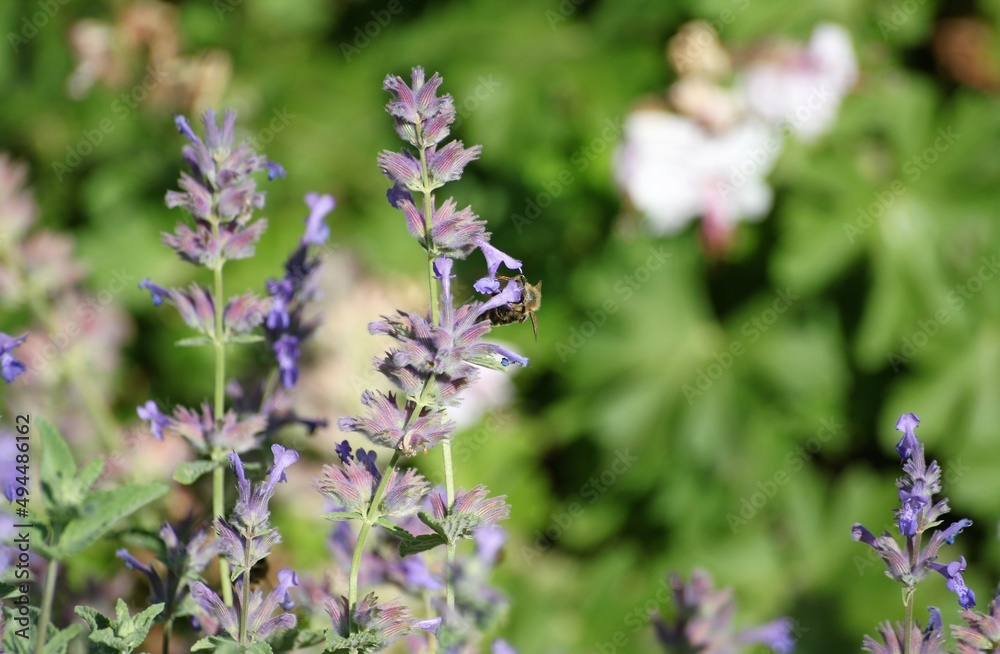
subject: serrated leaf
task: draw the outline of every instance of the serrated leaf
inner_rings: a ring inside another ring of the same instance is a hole
[[[89,492],[93,486],[101,476],[106,462],[104,457],[97,457],[85,465],[79,472],[77,479],[78,485],[83,492]]]
[[[18,626],[12,609],[5,610],[7,626],[0,646],[0,650],[9,654],[35,654],[38,635],[37,626],[40,622],[41,612],[38,607],[28,606],[28,621],[26,638],[17,634]],[[48,628],[46,640],[43,650],[43,654],[65,654],[69,643],[78,635],[82,628],[78,623],[61,630],[50,624]]]
[[[175,346],[184,347],[198,347],[213,344],[212,340],[206,336],[197,336],[181,339],[175,342]]]
[[[327,629],[313,629],[305,628],[299,629],[298,624],[295,628],[282,630],[271,636],[268,641],[274,651],[279,652],[288,652],[310,647],[325,642]]]
[[[431,515],[421,510],[418,514],[418,518],[426,525],[443,538],[447,540],[447,534],[442,523]]]
[[[193,483],[202,476],[225,464],[225,461],[196,460],[189,462],[181,462],[176,468],[173,475],[173,479],[179,483],[185,485],[189,485]]]
[[[380,517],[376,522],[377,525],[385,529],[394,535],[404,540],[410,538],[414,537],[414,535],[398,525],[393,523],[384,517]]]
[[[62,479],[74,476],[78,470],[71,451],[67,443],[55,427],[48,421],[44,419],[39,419],[37,424],[42,443],[41,466],[40,477],[42,483],[54,488],[59,486]]]
[[[360,632],[353,633],[347,638],[342,637],[331,629],[326,630],[326,652],[332,651],[336,654],[343,652],[358,652],[381,651],[381,640],[367,628],[362,627]]]
[[[416,554],[432,549],[441,545],[447,544],[447,540],[442,536],[438,534],[423,534],[425,535],[414,536],[401,540],[399,547],[399,554],[404,557],[409,555]]]
[[[231,335],[227,338],[227,343],[238,344],[249,344],[261,342],[265,340],[263,336],[254,334],[237,334]]]
[[[355,511],[338,511],[324,514],[324,518],[331,521],[336,522],[354,520],[362,520],[365,518],[361,514]]]
[[[165,495],[170,488],[165,484],[156,482],[147,484],[131,484],[112,490],[92,494],[80,507],[79,516],[68,523],[59,540],[59,550],[63,557],[81,551],[110,529],[113,525],[149,503]]]

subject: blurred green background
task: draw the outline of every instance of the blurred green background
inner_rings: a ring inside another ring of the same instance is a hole
[[[155,52],[141,46],[119,57],[118,82],[100,80],[71,94],[66,84],[77,64],[70,45],[71,26],[88,17],[111,27],[134,2],[51,2],[55,14],[22,43],[16,39],[46,2],[3,2],[0,23],[10,47],[0,48],[0,148],[29,163],[42,226],[73,233],[93,291],[103,288],[117,271],[178,285],[197,276],[159,242],[181,215],[162,206],[165,191],[176,188],[181,144],[170,113],[197,114],[205,103],[238,109],[243,137],[259,137],[262,151],[289,171],[287,180],[265,184],[270,227],[254,260],[227,267],[229,289],[262,288],[300,237],[306,191],[333,193],[339,205],[330,218],[334,251],[352,255],[365,276],[389,286],[404,275],[422,289],[426,262],[385,197],[387,182],[374,163],[377,151],[400,148],[384,106],[383,76],[419,65],[441,73],[462,117],[454,135],[484,150],[460,182],[443,189],[487,219],[496,246],[522,259],[527,278],[545,280],[538,343],[523,324],[496,332],[532,360],[515,379],[515,399],[496,424],[472,426],[457,438],[459,484],[484,483],[511,502],[510,538],[496,581],[512,598],[509,622],[500,632],[523,652],[592,652],[624,633],[623,653],[656,650],[646,616],[666,571],[703,567],[737,594],[742,624],[790,614],[796,621],[801,651],[854,651],[881,620],[902,617],[899,591],[849,533],[856,520],[878,531],[891,520],[898,466],[893,425],[902,411],[920,415],[919,435],[943,466],[954,515],[976,522],[942,557],[970,559],[967,580],[985,606],[1000,575],[997,533],[1000,450],[1000,278],[960,295],[999,252],[1000,100],[988,83],[972,84],[949,68],[934,40],[944,19],[976,16],[987,33],[975,63],[995,73],[1000,2],[830,0],[805,2],[471,1],[226,0],[170,3],[177,57],[230,62],[185,86],[181,78],[153,82],[149,98],[135,99]],[[613,144],[605,136],[641,98],[661,92],[674,76],[663,56],[666,41],[688,19],[714,19],[734,11],[720,38],[735,48],[772,36],[805,40],[818,21],[836,21],[851,32],[862,75],[832,131],[810,145],[790,140],[771,177],[776,205],[765,221],[739,227],[733,249],[720,260],[705,255],[694,227],[675,237],[654,238],[623,210],[612,180]],[[122,426],[135,425],[134,406],[152,397],[195,405],[211,388],[211,361],[199,352],[170,347],[184,329],[132,284],[116,297],[138,326],[115,380],[114,413]],[[294,515],[283,522],[286,554],[294,562],[300,535],[303,560],[324,564],[315,521]],[[940,128],[960,135],[912,184],[905,164],[932,144]],[[934,603],[953,621],[956,602],[936,577],[919,588],[917,616]],[[898,179],[906,184],[871,227],[852,234],[848,227]],[[363,309],[342,305],[331,319],[361,326],[395,306],[375,302]],[[744,325],[763,317],[781,291],[796,299],[758,335]],[[645,267],[651,249],[667,253],[666,261],[626,294],[621,283]],[[553,186],[561,191],[527,224],[514,218]],[[315,456],[330,456],[339,433],[331,427],[316,437]],[[76,166],[71,156],[96,128],[103,134]],[[746,354],[713,368],[735,342]],[[692,397],[701,373],[718,377]],[[17,331],[19,316],[10,313],[0,328]],[[460,269],[467,279],[478,273],[478,259]],[[111,559],[99,567],[108,578],[119,569]],[[86,586],[83,573],[66,582]]]

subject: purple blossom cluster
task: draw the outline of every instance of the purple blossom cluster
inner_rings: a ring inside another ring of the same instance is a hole
[[[674,606],[674,616],[668,621],[661,615],[653,619],[658,639],[668,652],[680,653],[697,652],[737,652],[748,646],[757,644],[762,645],[779,654],[786,654],[794,650],[791,619],[781,618],[757,627],[737,630],[733,624],[736,605],[730,589],[715,589],[711,578],[705,570],[696,569],[692,574],[690,582],[685,582],[678,574],[671,574],[668,579]]]
[[[895,426],[903,435],[895,447],[903,462],[903,475],[896,482],[901,507],[895,510],[897,527],[904,540],[903,546],[887,531],[878,537],[859,523],[852,527],[852,538],[868,545],[887,563],[886,575],[902,584],[906,618],[902,624],[883,623],[878,627],[884,646],[866,635],[863,648],[874,654],[891,654],[915,651],[917,645],[922,653],[944,652],[941,613],[933,607],[926,627],[921,631],[912,618],[915,587],[933,570],[945,577],[947,588],[955,594],[971,629],[960,632],[966,637],[972,638],[972,632],[991,622],[984,616],[970,612],[976,603],[975,593],[965,584],[963,573],[966,567],[965,556],[945,564],[937,561],[939,549],[945,544],[953,544],[957,535],[973,523],[968,519],[960,519],[941,529],[941,515],[950,511],[946,497],[936,501],[934,496],[941,491],[941,469],[936,461],[926,463],[923,445],[917,439],[915,431],[921,420],[914,414],[907,413],[900,416]],[[924,534],[929,532],[930,536],[922,547]],[[1000,643],[1000,630],[993,639]],[[993,651],[963,649],[959,651]]]
[[[324,221],[325,216],[335,208],[335,201],[332,196],[309,193],[304,197],[309,210],[305,231],[296,250],[290,256],[285,265],[286,275],[279,280],[269,280],[267,286],[271,304],[265,320],[265,333],[278,362],[281,381],[284,388],[293,388],[298,378],[298,362],[301,342],[313,334],[317,325],[316,319],[305,316],[306,307],[317,296],[316,277],[320,263],[318,256],[310,256],[310,246],[322,247],[329,237],[329,230]]]
[[[914,431],[920,421],[916,415],[909,413],[902,415],[896,423],[896,429],[904,434],[895,448],[903,460],[904,475],[897,480],[898,493],[901,505],[896,511],[897,526],[906,543],[902,547],[888,531],[877,537],[859,523],[852,527],[852,538],[872,547],[886,563],[888,576],[904,585],[907,593],[912,594],[915,585],[926,577],[930,571],[937,571],[946,579],[949,590],[955,592],[962,608],[969,609],[975,605],[975,593],[965,585],[962,573],[966,566],[964,557],[947,564],[936,563],[939,548],[946,543],[953,544],[956,536],[973,522],[968,519],[958,520],[945,529],[933,529],[942,522],[938,519],[950,510],[945,497],[936,502],[933,496],[941,491],[941,470],[936,461],[926,464],[923,446],[917,439]],[[920,546],[922,534],[933,528],[931,536],[924,548]]]
[[[275,461],[264,481],[254,484],[248,479],[240,456],[234,452],[229,458],[237,479],[238,497],[230,519],[216,518],[214,526],[218,539],[218,548],[232,567],[238,606],[229,606],[203,582],[192,583],[191,595],[204,612],[198,617],[202,625],[217,625],[242,646],[265,640],[278,629],[292,629],[296,624],[296,615],[290,612],[294,605],[288,590],[299,585],[297,574],[288,568],[277,572],[278,585],[265,596],[260,589],[250,589],[249,574],[253,567],[269,555],[273,547],[281,541],[279,531],[271,525],[269,504],[277,483],[287,481],[285,470],[299,459],[299,453],[276,444],[271,447]],[[283,610],[277,615],[273,615],[278,608]]]
[[[489,497],[485,485],[466,491],[454,488],[449,444],[456,425],[447,419],[447,408],[459,402],[463,391],[476,381],[479,368],[502,369],[514,363],[527,366],[527,358],[483,340],[490,328],[489,310],[521,301],[521,286],[513,280],[502,286],[499,269],[520,270],[522,263],[490,245],[484,222],[467,207],[459,211],[452,197],[438,204],[434,192],[446,183],[459,179],[466,165],[478,157],[481,147],[465,148],[460,141],[445,142],[456,114],[451,95],[436,95],[443,80],[436,74],[426,80],[423,68],[413,68],[411,84],[389,74],[383,86],[393,96],[387,106],[398,135],[416,151],[380,152],[377,163],[393,184],[387,195],[391,205],[402,212],[408,229],[427,254],[430,300],[427,312],[400,311],[369,324],[370,334],[389,336],[395,343],[374,365],[394,390],[366,390],[361,398],[365,413],[339,420],[340,430],[362,434],[373,444],[390,449],[392,456],[384,472],[378,472],[373,451],[352,450],[347,440],[337,446],[340,466],[327,466],[316,487],[332,504],[328,518],[338,522],[338,543],[344,536],[342,520],[357,519],[362,526],[352,550],[348,597],[331,599],[324,604],[334,624],[327,646],[338,651],[375,652],[415,628],[432,630],[442,647],[448,652],[475,651],[487,611],[478,611],[464,597],[477,597],[476,592],[463,590],[462,579],[470,587],[482,587],[482,576],[463,577],[456,546],[462,539],[476,539],[510,514],[504,497]],[[371,594],[358,600],[358,578],[377,583],[362,566],[371,563],[387,574],[392,569],[404,588],[426,594],[437,615],[417,622],[394,601],[381,604]],[[487,274],[474,283],[476,290],[491,297],[484,302],[471,301],[456,308],[451,288],[453,259],[466,257],[478,248],[486,258]],[[417,472],[397,470],[398,460],[440,447],[445,459],[446,488],[433,490]],[[398,560],[392,564],[365,556],[365,544],[371,527],[377,525],[398,541]],[[444,546],[448,554],[440,576],[431,575],[427,555],[437,546]]]

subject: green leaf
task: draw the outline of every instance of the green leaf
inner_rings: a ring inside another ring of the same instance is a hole
[[[175,346],[184,347],[198,347],[213,344],[213,340],[206,336],[196,336],[182,339],[175,342]]]
[[[224,465],[225,461],[196,460],[191,462],[183,462],[178,465],[173,474],[173,479],[179,483],[186,485],[192,484],[203,475],[215,469]]]
[[[38,637],[37,627],[41,618],[41,611],[38,607],[28,606],[27,626],[20,625],[17,619],[24,620],[24,616],[18,616],[16,620],[13,609],[6,609],[6,628],[0,649],[7,654],[35,654],[36,645]],[[82,628],[78,623],[61,630],[49,624],[43,650],[43,654],[65,654],[69,644],[78,634]]]
[[[89,492],[93,486],[101,476],[106,462],[104,457],[97,457],[89,462],[80,470],[77,480],[78,485],[84,493]]]
[[[364,516],[357,512],[353,511],[338,511],[325,514],[324,517],[328,520],[336,522],[354,520],[364,520]]]
[[[81,551],[110,529],[116,523],[151,502],[165,495],[170,488],[165,484],[156,482],[147,484],[131,484],[112,490],[92,494],[80,508],[78,517],[68,523],[59,540],[59,549],[63,557]]]
[[[401,539],[407,539],[415,536],[401,527],[393,523],[384,517],[380,517],[376,522],[377,525],[385,529]]]
[[[438,534],[423,534],[425,535],[413,536],[401,540],[399,547],[399,552],[402,557],[423,552],[447,543],[446,539]]]
[[[164,607],[163,603],[154,604],[133,617],[129,615],[128,607],[120,597],[115,608],[116,618],[112,620],[106,617],[97,610],[87,606],[76,606],[75,613],[85,620],[90,628],[88,639],[94,644],[89,651],[98,654],[117,654],[121,652],[131,652],[140,647],[147,636],[156,616],[160,614]]]
[[[42,444],[41,465],[40,478],[43,485],[47,485],[53,488],[58,488],[64,478],[75,476],[77,467],[71,451],[67,443],[52,424],[44,419],[39,419],[37,424]]]

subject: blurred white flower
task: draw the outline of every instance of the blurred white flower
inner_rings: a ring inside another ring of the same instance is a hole
[[[722,132],[713,133],[689,118],[660,110],[642,109],[631,114],[626,121],[623,144],[617,153],[615,165],[616,181],[635,207],[646,215],[654,230],[661,234],[675,233],[699,216],[703,217],[706,238],[725,237],[739,220],[760,219],[770,210],[773,195],[765,180],[781,150],[781,142],[773,130],[759,121],[746,120]]]
[[[748,107],[767,121],[788,129],[801,139],[809,141],[827,131],[836,118],[842,97],[847,93],[857,80],[858,70],[849,33],[837,24],[823,23],[814,29],[807,47],[789,43],[779,43],[759,48],[738,74],[738,86],[745,95]]]

